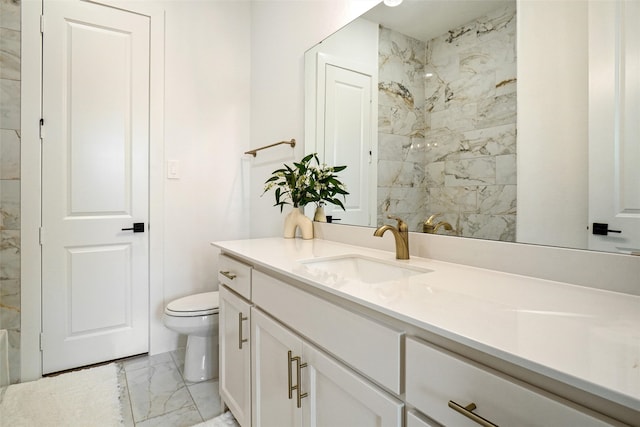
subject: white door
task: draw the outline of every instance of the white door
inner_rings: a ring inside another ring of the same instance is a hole
[[[322,160],[329,165],[349,165],[340,174],[340,178],[346,185],[349,195],[346,196],[345,211],[337,207],[325,209],[326,213],[340,219],[347,224],[370,226],[376,224],[377,162],[377,134],[374,129],[376,122],[374,117],[373,80],[371,75],[366,73],[325,62],[326,58],[319,56],[318,67],[322,67],[324,73],[319,73],[320,86],[318,90],[318,143]]]
[[[230,291],[224,286],[220,286],[219,336],[220,340],[220,394],[240,425],[246,427],[251,425],[251,346],[249,337],[250,327],[250,304]]]
[[[624,1],[589,2],[589,76],[590,81],[589,96],[589,218],[590,224],[589,249],[640,254],[640,28],[640,2]],[[602,234],[594,234],[594,223],[604,224]]]
[[[252,427],[300,427],[302,423],[302,410],[297,407],[298,399],[297,391],[304,392],[294,387],[299,386],[298,366],[302,359],[291,359],[302,356],[302,340],[279,324],[269,318],[258,310],[252,309],[251,315],[252,359],[254,369],[252,373]],[[304,369],[300,364],[300,370]]]
[[[304,342],[303,355],[303,361],[307,363],[305,379],[303,386],[304,391],[308,393],[308,399],[303,406],[305,426],[314,427],[330,426],[337,427],[366,427],[371,426],[402,427],[404,404],[381,390],[332,358]]]
[[[143,16],[82,1],[44,1],[43,64],[42,219],[41,239],[42,251],[42,344],[43,372],[48,373],[147,352],[149,335],[148,224],[149,70],[149,19]],[[142,223],[145,232],[132,232],[133,223]]]

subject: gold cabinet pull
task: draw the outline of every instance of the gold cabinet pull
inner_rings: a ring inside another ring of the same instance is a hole
[[[307,363],[301,363],[301,359],[300,356],[292,356],[292,353],[289,349],[288,354],[288,395],[289,399],[293,399],[293,391],[295,390],[297,395],[296,398],[297,408],[301,408],[301,402],[303,398],[308,397],[308,393],[301,393],[301,369],[307,367]],[[296,362],[296,385],[293,385],[293,381],[292,362]]]
[[[237,276],[229,271],[219,271],[219,273],[231,280],[234,280]]]
[[[497,425],[478,415],[473,412],[477,407],[473,402],[466,406],[463,406],[451,400],[448,402],[448,406],[461,414],[479,424],[484,427],[498,427]]]
[[[307,363],[301,363],[301,361],[300,357],[296,357],[297,371],[297,408],[301,408],[301,402],[302,398],[308,397],[308,393],[301,393],[301,369],[307,367]]]
[[[242,350],[242,347],[243,343],[248,342],[248,338],[243,338],[243,333],[242,322],[248,320],[248,317],[244,317],[241,311],[238,314],[238,330],[239,328],[238,337],[239,337],[238,342],[239,350]]]
[[[293,392],[297,387],[292,385],[292,361],[293,363],[294,359],[292,356],[292,351],[289,350],[288,353],[288,398],[292,400]]]

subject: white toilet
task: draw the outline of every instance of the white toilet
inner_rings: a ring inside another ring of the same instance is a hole
[[[218,351],[219,293],[217,291],[196,294],[174,300],[168,304],[165,309],[163,319],[165,326],[174,331],[188,336],[186,350],[183,376],[185,380],[192,382],[204,381],[218,376]]]

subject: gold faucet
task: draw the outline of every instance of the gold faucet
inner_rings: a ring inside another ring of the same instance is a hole
[[[402,259],[404,260],[409,259],[409,233],[407,224],[400,218],[389,215],[388,218],[397,220],[398,224],[397,228],[391,225],[383,225],[375,230],[374,236],[382,237],[385,232],[389,230],[393,233],[395,239],[396,251],[396,259]]]
[[[441,215],[440,213],[431,215],[424,223],[423,226],[423,232],[426,233],[435,234],[440,227],[444,227],[445,230],[449,231],[453,230],[452,226],[447,222],[441,221],[434,225],[434,220],[436,217]]]

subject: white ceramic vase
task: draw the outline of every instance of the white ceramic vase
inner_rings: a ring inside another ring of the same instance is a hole
[[[303,214],[302,208],[294,207],[289,214],[285,217],[284,230],[284,238],[295,238],[297,228],[299,228],[303,239],[313,239],[313,224],[311,220]]]
[[[319,204],[316,208],[313,220],[317,222],[327,222],[327,220],[324,209],[324,205],[323,204]]]

